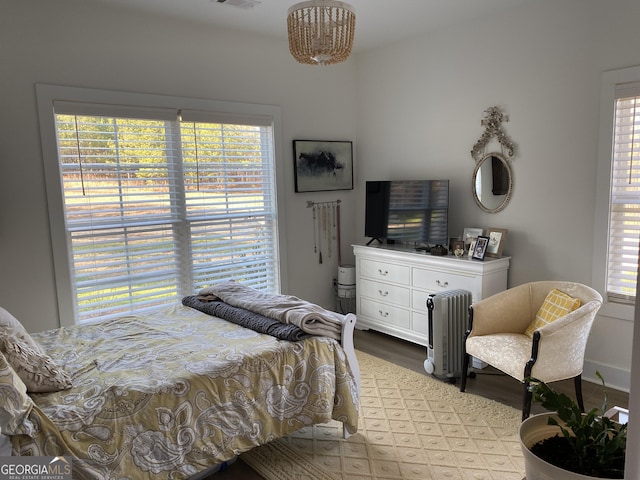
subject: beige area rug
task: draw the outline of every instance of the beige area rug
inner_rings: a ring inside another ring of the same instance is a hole
[[[342,440],[342,424],[337,422],[309,427],[243,454],[241,458],[267,480],[398,480],[523,480],[524,466],[517,435],[521,414],[518,410],[469,393],[460,393],[458,387],[426,375],[422,375],[361,352],[357,352],[362,373],[361,406],[358,433],[347,440]]]

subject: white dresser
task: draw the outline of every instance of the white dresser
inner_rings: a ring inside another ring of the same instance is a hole
[[[506,289],[510,257],[496,258],[488,258],[483,261],[472,260],[468,257],[458,258],[454,256],[434,256],[403,247],[377,246],[365,246],[353,245],[356,261],[356,289],[357,329],[372,329],[422,345],[427,345],[428,310],[425,303],[430,294],[447,290],[462,289],[472,292],[473,301],[477,301]]]

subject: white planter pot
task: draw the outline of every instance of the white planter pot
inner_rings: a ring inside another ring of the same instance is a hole
[[[560,432],[559,427],[547,424],[548,417],[552,416],[561,422],[555,414],[547,413],[542,413],[528,418],[520,425],[519,433],[521,446],[524,458],[525,468],[526,480],[593,480],[597,477],[588,476],[568,471],[555,466],[539,458],[530,451],[530,447],[538,442],[555,435]]]

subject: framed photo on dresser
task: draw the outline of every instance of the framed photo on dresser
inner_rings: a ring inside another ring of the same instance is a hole
[[[489,237],[480,235],[477,239],[472,251],[472,259],[479,260],[484,260],[489,242]]]
[[[483,234],[483,229],[479,228],[470,228],[466,227],[463,232],[463,238],[465,249],[471,251],[471,245],[473,241],[477,239],[478,236]]]
[[[494,257],[501,258],[506,239],[507,233],[507,229],[493,228],[487,228],[487,235],[489,238],[486,255],[490,257]]]

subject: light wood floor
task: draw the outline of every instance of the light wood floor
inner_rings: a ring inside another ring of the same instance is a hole
[[[397,339],[377,332],[356,330],[354,340],[356,349],[426,375],[423,366],[426,355],[424,347]],[[490,368],[480,370],[476,378],[467,379],[467,392],[483,396],[515,408],[520,409],[522,390],[519,382]],[[239,458],[228,470],[212,476],[210,480],[265,480],[256,473]],[[586,410],[596,407],[601,408],[603,399],[601,385],[583,381],[583,394]],[[608,402],[609,406],[615,405],[628,408],[628,393],[607,388]],[[554,388],[567,394],[574,398],[575,393],[572,381],[562,381],[554,384]],[[543,412],[542,407],[534,404],[532,408],[532,413]]]

